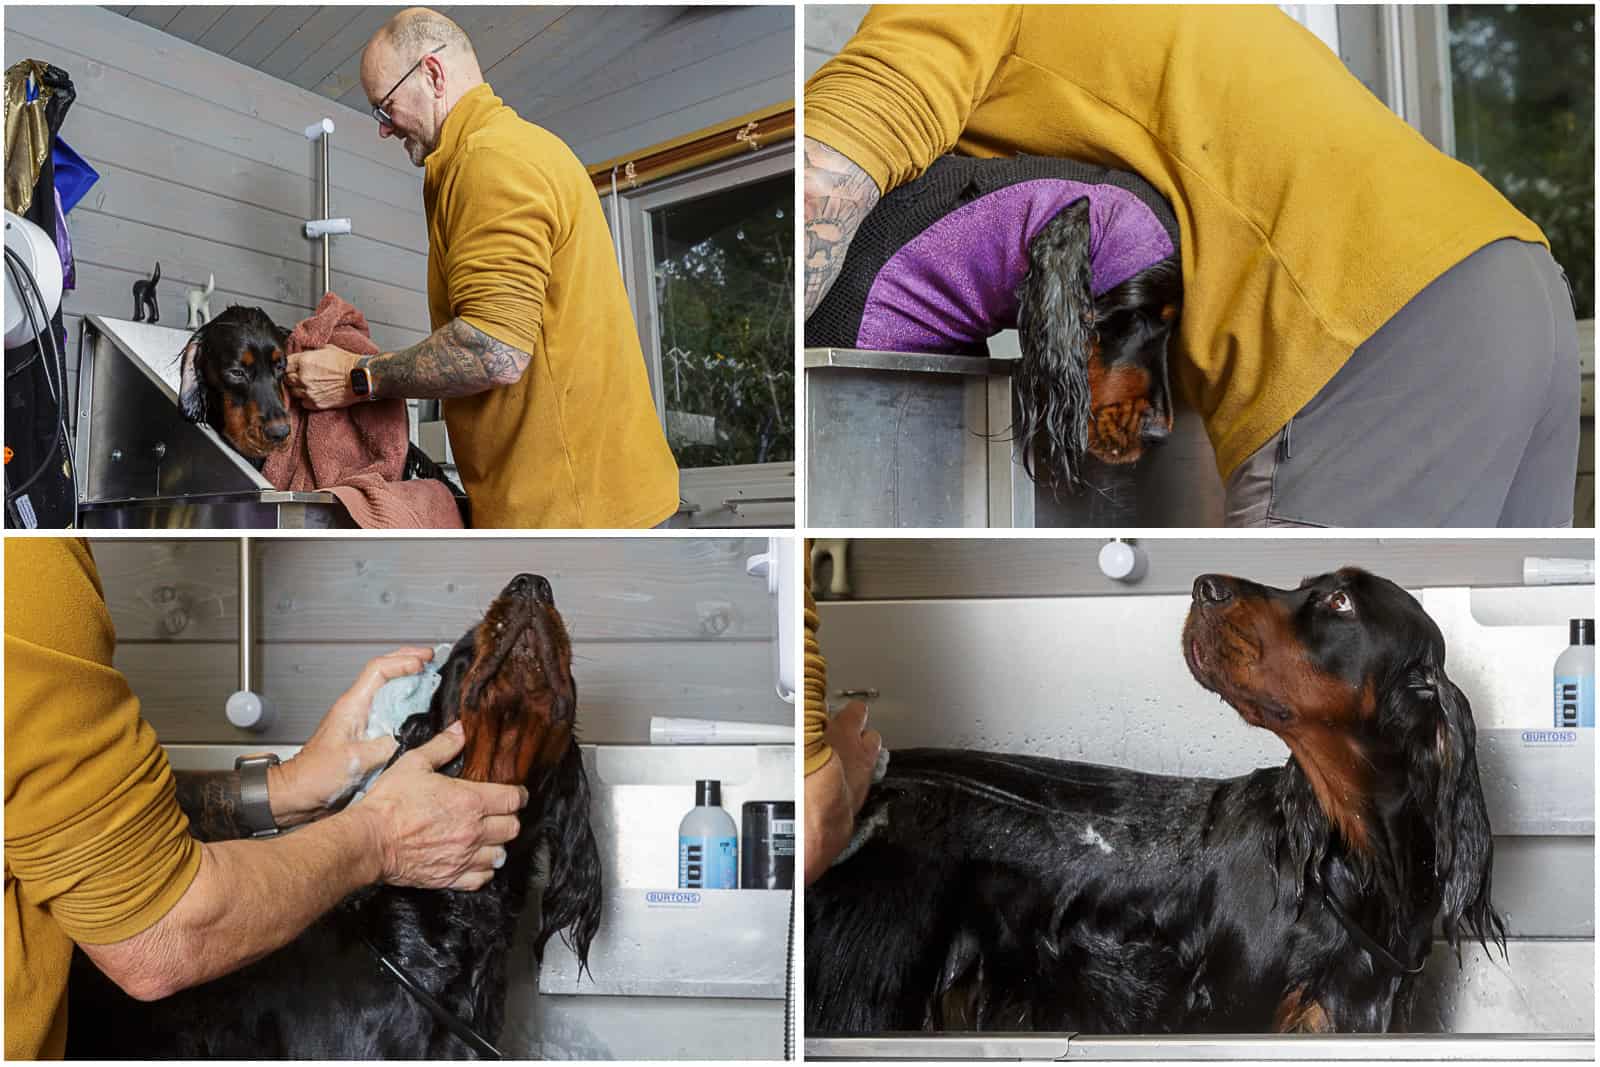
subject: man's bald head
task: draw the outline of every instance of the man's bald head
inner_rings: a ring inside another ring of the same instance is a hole
[[[392,120],[380,126],[380,136],[400,137],[413,163],[419,166],[436,145],[445,118],[465,93],[484,81],[471,40],[454,21],[439,13],[426,8],[408,8],[397,13],[371,37],[362,54],[360,72],[362,87],[373,107],[382,107]]]
[[[368,49],[380,43],[401,57],[405,63],[414,62],[415,58],[441,45],[449,46],[472,58],[472,63],[476,66],[476,57],[470,41],[465,33],[453,20],[438,12],[425,8],[409,8],[399,12],[380,28],[369,43]],[[413,58],[407,60],[403,58],[408,55]]]

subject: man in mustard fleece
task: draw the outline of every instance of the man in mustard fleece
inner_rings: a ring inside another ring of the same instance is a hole
[[[857,226],[882,194],[918,176],[941,154],[1059,156],[1136,172],[1168,198],[1180,224],[1184,302],[1173,367],[1179,386],[1205,422],[1227,490],[1226,522],[1237,526],[1570,526],[1579,429],[1578,340],[1569,290],[1540,230],[1470,168],[1441,154],[1372,95],[1322,42],[1273,6],[904,6],[874,7],[842,50],[805,85],[805,299],[807,316],[832,284]]]
[[[484,82],[472,44],[456,23],[429,9],[411,8],[396,14],[369,42],[362,56],[361,79],[383,137],[399,138],[411,162],[425,171],[423,191],[429,238],[428,291],[432,335],[412,348],[363,358],[332,346],[290,356],[287,378],[290,390],[312,410],[343,407],[371,397],[441,398],[453,452],[479,527],[652,527],[672,516],[679,506],[677,468],[652,400],[645,364],[599,200],[581,163],[555,135],[518,117]]]
[[[455,780],[434,772],[461,751],[465,734],[449,730],[395,761],[358,805],[332,810],[395,751],[394,739],[361,740],[373,696],[386,679],[417,673],[432,650],[406,647],[371,661],[294,758],[263,770],[265,794],[245,801],[239,771],[174,773],[124,676],[113,666],[115,635],[89,546],[75,539],[8,539],[4,551],[5,781],[4,819],[5,1055],[8,1060],[61,1057],[66,1046],[68,971],[74,944],[131,996],[150,1001],[227,973],[275,951],[350,893],[374,883],[474,890],[488,882],[520,824],[514,813],[528,800],[523,787]],[[296,833],[245,841],[254,832],[296,826]]]

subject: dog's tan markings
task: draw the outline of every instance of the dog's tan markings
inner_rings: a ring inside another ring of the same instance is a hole
[[[1325,1010],[1317,1000],[1306,998],[1302,986],[1289,990],[1280,1003],[1274,1015],[1274,1031],[1280,1033],[1330,1033],[1333,1028]]]
[[[1351,847],[1364,853],[1371,850],[1366,821],[1374,768],[1358,737],[1355,727],[1377,714],[1376,690],[1370,678],[1358,686],[1317,669],[1296,637],[1287,603],[1274,598],[1239,596],[1209,625],[1210,657],[1216,662],[1220,692],[1248,723],[1273,731],[1283,740],[1310,783],[1321,809]]]
[[[1100,350],[1097,342],[1086,365],[1091,401],[1091,417],[1088,429],[1088,451],[1098,459],[1108,464],[1127,464],[1135,462],[1141,457],[1143,449],[1143,427],[1149,406],[1150,374],[1141,367],[1106,368],[1100,357]]]
[[[238,355],[240,363],[244,366],[249,367],[253,367],[255,360],[255,356],[253,351],[247,347],[241,347]]]
[[[1178,315],[1178,307],[1174,304],[1167,304],[1162,307],[1160,313],[1160,317],[1163,321],[1170,322]]]
[[[496,601],[479,627],[475,639],[476,655],[465,679],[461,717],[466,733],[462,777],[474,780],[508,783],[524,782],[535,765],[555,765],[565,752],[571,732],[570,721],[557,721],[554,712],[558,696],[571,700],[570,644],[558,612],[540,605],[532,605],[533,618],[523,627],[519,622],[530,606],[505,598]],[[540,640],[547,640],[558,677],[551,678],[537,650]]]

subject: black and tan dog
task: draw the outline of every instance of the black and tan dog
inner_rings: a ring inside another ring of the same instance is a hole
[[[94,1059],[129,1058],[460,1059],[481,1054],[443,1024],[388,972],[381,960],[391,961],[450,1013],[492,1044],[503,1026],[513,936],[542,852],[547,859],[534,955],[558,932],[584,964],[602,912],[601,863],[589,819],[590,791],[575,733],[576,695],[568,637],[545,578],[524,573],[511,581],[486,614],[451,650],[429,710],[409,718],[397,733],[400,754],[425,742],[459,719],[467,735],[462,753],[442,770],[469,780],[525,785],[529,794],[520,834],[507,845],[508,860],[487,886],[475,892],[378,887],[350,897],[285,947],[239,971],[159,1001],[144,1004],[127,997],[78,952],[70,982],[68,1056]]]
[[[194,331],[180,355],[179,405],[186,420],[209,424],[229,445],[260,469],[269,455],[285,444],[291,433],[288,408],[290,398],[284,381],[290,332],[277,326],[261,308],[233,305]],[[432,478],[450,487],[466,517],[464,496],[440,465],[413,443],[407,447],[403,478]]]
[[[185,419],[209,425],[235,449],[258,466],[289,437],[288,393],[284,382],[289,332],[275,325],[261,308],[233,305],[195,331],[181,354],[179,404]]]
[[[856,848],[806,891],[807,1029],[816,1035],[911,1030],[1077,1031],[1098,1034],[1404,1031],[1437,925],[1452,946],[1469,937],[1504,948],[1504,927],[1490,903],[1493,844],[1475,756],[1475,729],[1468,701],[1446,675],[1444,640],[1416,600],[1392,582],[1348,568],[1281,590],[1214,574],[1196,580],[1183,649],[1193,676],[1251,723],[1279,735],[1292,754],[1286,764],[1229,780],[1170,777],[1035,757],[966,751],[898,750],[861,811]]]

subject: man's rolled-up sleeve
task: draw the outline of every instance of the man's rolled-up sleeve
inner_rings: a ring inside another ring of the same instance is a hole
[[[555,182],[540,164],[490,147],[475,147],[460,164],[465,184],[452,199],[446,245],[445,278],[451,313],[494,339],[532,355],[538,346],[553,257],[569,228],[570,213]]]
[[[842,153],[874,179],[884,193],[922,174],[934,160],[952,149],[1007,54],[1013,51],[1021,20],[1020,6],[882,5],[872,8],[849,43],[807,80],[804,97],[804,133]]]

